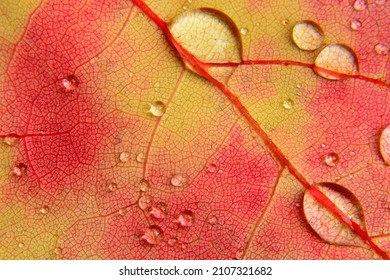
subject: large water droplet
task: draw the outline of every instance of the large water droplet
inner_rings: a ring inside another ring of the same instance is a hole
[[[138,185],[138,188],[142,191],[144,192],[147,191],[148,188],[150,188],[150,185],[148,181],[144,179],[140,181]]]
[[[180,45],[186,49],[200,61],[209,62],[239,62],[241,53],[241,43],[238,28],[229,17],[217,10],[207,8],[188,11],[183,13],[174,19],[169,26],[171,33]]]
[[[144,210],[150,207],[152,203],[151,197],[148,195],[144,193],[142,193],[141,196],[138,201],[138,204],[141,210]]]
[[[141,238],[143,240],[152,245],[155,245],[160,243],[164,238],[163,232],[161,228],[159,226],[155,225],[151,225],[151,226],[147,228],[144,234]]]
[[[316,68],[315,71],[317,74],[324,78],[334,80],[338,80],[344,78],[343,75],[354,75],[358,74],[358,65],[357,58],[354,52],[349,48],[343,45],[338,44],[334,44],[326,47],[320,52],[315,61],[315,65],[321,68]],[[332,73],[326,70],[334,71]]]
[[[312,228],[322,239],[331,244],[348,245],[362,245],[362,241],[352,230],[341,221],[327,208],[321,205],[307,190],[304,195],[303,206],[305,217]],[[320,183],[314,186],[331,200],[337,208],[341,210],[345,214],[352,220],[363,228],[364,228],[364,218],[362,208],[357,198],[349,191],[340,185],[333,183]],[[350,223],[350,220],[345,222]]]
[[[161,202],[159,204],[152,207],[151,206],[150,215],[153,217],[161,220],[165,218],[168,212],[168,207],[165,203]]]
[[[74,75],[70,75],[65,78],[61,80],[61,85],[63,90],[67,92],[72,92],[78,88],[79,82],[76,76]]]
[[[351,23],[351,28],[352,30],[356,30],[360,28],[362,25],[361,21],[355,19],[355,21],[354,19]]]
[[[128,152],[124,151],[122,152],[121,152],[119,156],[119,160],[122,162],[128,162],[130,158],[130,154]]]
[[[187,185],[187,177],[185,175],[179,174],[174,175],[171,179],[171,184],[176,187],[183,187],[186,183]]]
[[[17,165],[13,167],[12,172],[14,175],[19,177],[23,175],[27,172],[27,165],[24,164],[24,163],[21,163],[17,164]]]
[[[322,45],[323,41],[323,31],[319,25],[312,21],[303,21],[297,23],[294,27],[292,32],[292,36],[293,40],[298,47],[303,50],[314,50],[318,48]]]
[[[161,117],[166,111],[166,105],[161,101],[154,101],[150,106],[149,112],[154,116],[157,117]]]
[[[376,53],[382,55],[386,55],[389,51],[389,47],[383,44],[380,44],[380,43],[376,45],[375,46],[374,48]]]
[[[390,125],[383,130],[380,136],[379,146],[380,152],[385,163],[389,165],[390,165]]]
[[[195,217],[194,213],[190,210],[185,210],[179,215],[175,222],[182,226],[183,227],[191,227],[194,222]]]
[[[333,167],[337,165],[340,159],[338,154],[333,152],[329,153],[324,156],[324,163],[328,166]]]
[[[288,110],[292,109],[294,104],[292,100],[290,99],[288,99],[284,101],[282,105],[284,109]]]
[[[367,8],[367,4],[365,0],[356,0],[353,5],[354,9],[358,11],[365,10]]]

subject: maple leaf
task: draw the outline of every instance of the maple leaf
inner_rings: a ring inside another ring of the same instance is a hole
[[[0,175],[0,258],[6,259],[350,259],[389,258],[390,243],[389,178],[389,64],[389,4],[384,1],[368,4],[364,1],[325,4],[319,1],[297,1],[287,6],[283,1],[186,1],[97,0],[83,1],[25,0],[15,3],[11,0],[0,3],[0,123],[0,134],[4,142],[0,147],[2,169]]]

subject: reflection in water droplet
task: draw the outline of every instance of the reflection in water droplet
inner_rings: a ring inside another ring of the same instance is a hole
[[[193,212],[189,210],[185,210],[179,215],[175,222],[182,226],[183,227],[191,227],[194,221],[195,216]]]
[[[163,102],[159,101],[154,101],[150,106],[149,112],[154,116],[157,117],[161,117],[166,111],[166,106]]]
[[[226,15],[216,10],[208,8],[203,8],[184,12],[176,17],[169,26],[169,28],[173,36],[180,45],[187,50],[198,59],[205,62],[241,62],[241,45],[239,39],[239,30],[233,21]]]
[[[151,225],[151,226],[147,228],[144,234],[141,238],[143,240],[152,245],[155,245],[160,243],[164,238],[163,232],[161,228],[159,226],[155,225]]]
[[[380,43],[374,46],[376,47],[374,48],[376,53],[382,55],[386,55],[389,51],[389,47],[383,44],[380,44]]]
[[[352,30],[356,30],[360,28],[362,25],[361,21],[355,19],[355,21],[354,19],[351,23],[351,28]]]
[[[246,35],[248,31],[248,29],[243,27],[243,28],[240,29],[240,32],[242,35]]]
[[[24,163],[21,163],[17,164],[17,165],[13,167],[12,172],[14,175],[19,177],[23,175],[27,172],[27,165],[24,164]]]
[[[207,171],[210,173],[214,173],[217,172],[217,166],[214,164],[209,164],[207,167]]]
[[[136,157],[137,162],[142,163],[143,163],[145,159],[145,155],[142,151],[141,153],[138,153]]]
[[[317,49],[322,45],[323,41],[323,31],[319,25],[312,21],[303,21],[297,23],[294,27],[292,32],[292,36],[293,40],[298,47],[303,50],[313,50]]]
[[[171,180],[171,184],[176,187],[183,187],[187,182],[187,177],[183,175],[179,174],[177,174],[173,176]]]
[[[380,136],[379,145],[379,149],[381,154],[384,161],[387,165],[390,165],[390,125],[383,130]]]
[[[334,44],[326,47],[319,53],[315,61],[315,65],[321,68],[314,68],[315,72],[320,76],[327,79],[336,80],[343,78],[342,74],[350,75],[354,75],[358,74],[358,65],[357,58],[354,52],[349,48],[343,45],[338,44]],[[332,73],[326,70],[334,71]]]
[[[161,202],[158,205],[151,207],[150,214],[152,216],[157,219],[163,220],[166,216],[168,211],[168,207],[165,203]]]
[[[339,161],[339,157],[338,154],[337,154],[333,152],[326,154],[324,158],[324,163],[329,166],[332,167],[336,166],[337,165]]]
[[[124,151],[125,152],[121,152],[119,156],[119,160],[122,162],[128,162],[130,158],[130,154],[129,153]]]
[[[4,143],[9,146],[14,146],[16,144],[17,140],[17,138],[13,137],[5,137],[4,139]]]
[[[213,215],[206,221],[211,225],[216,225],[218,222],[218,218],[214,215]]]
[[[140,181],[138,185],[138,187],[141,191],[146,192],[149,187],[150,189],[150,185],[148,181],[144,179]]]
[[[323,206],[312,196],[308,190],[304,193],[303,206],[304,212],[306,219],[314,231],[325,241],[332,244],[345,245],[362,245],[363,242],[345,223],[349,224],[351,219],[365,229],[363,212],[362,208],[357,198],[349,191],[340,185],[333,183],[319,183],[314,186],[333,202],[336,207],[349,217],[344,223],[340,220],[327,208]]]
[[[292,100],[290,99],[288,99],[284,101],[282,105],[284,109],[289,110],[293,108],[293,104],[294,104]]]
[[[64,91],[68,92],[72,92],[78,88],[79,82],[76,76],[74,75],[70,75],[65,78],[61,80],[61,85]]]
[[[107,189],[109,192],[113,192],[117,190],[117,184],[115,183],[110,183],[107,185]]]
[[[353,6],[355,10],[359,11],[364,10],[367,8],[367,5],[365,0],[357,0],[355,1]]]
[[[149,195],[142,193],[142,194],[138,201],[138,204],[141,210],[144,210],[150,207],[152,203],[151,198]]]

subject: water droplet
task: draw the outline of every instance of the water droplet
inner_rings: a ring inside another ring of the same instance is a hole
[[[351,225],[351,220],[360,225],[363,229],[365,228],[363,211],[360,203],[358,200],[350,191],[339,185],[334,183],[320,183],[315,185],[316,188],[332,201],[337,208],[349,218],[346,218],[344,222],[335,216],[328,208],[321,205],[308,190],[304,193],[303,205],[304,213],[307,221],[315,232],[325,241],[331,244],[346,245],[362,245],[363,241],[345,224]]]
[[[214,215],[213,215],[206,221],[211,225],[216,225],[218,222],[218,218]]]
[[[285,27],[286,26],[289,24],[289,20],[288,19],[284,19],[283,21],[282,19],[282,23]]]
[[[152,207],[150,211],[150,215],[157,219],[159,219],[161,220],[165,218],[167,214],[168,210],[168,206],[164,203],[162,202],[157,205]]]
[[[349,156],[355,156],[356,154],[356,152],[355,151],[351,151],[349,154],[351,155]]]
[[[144,234],[141,238],[143,240],[152,245],[155,245],[160,243],[164,238],[163,232],[161,228],[159,226],[155,225],[151,225],[151,226],[147,228]]]
[[[348,177],[351,179],[355,176],[354,175],[353,173],[349,173]]]
[[[324,143],[322,143],[321,146],[322,148],[326,148],[326,144]]]
[[[240,33],[245,36],[247,34],[248,30],[248,29],[243,27],[243,28],[240,29]]]
[[[144,210],[150,207],[152,203],[151,198],[149,195],[142,193],[142,194],[138,201],[138,204],[141,210]]]
[[[68,92],[72,92],[78,88],[79,82],[76,76],[74,75],[70,75],[61,80],[61,85],[64,91]]]
[[[389,47],[383,44],[380,44],[380,43],[374,46],[376,47],[374,48],[376,53],[380,55],[386,55],[389,51]]]
[[[297,83],[296,86],[296,88],[301,89],[302,85],[301,83]]]
[[[193,3],[193,0],[187,0],[188,3]]]
[[[380,152],[384,161],[387,165],[390,165],[390,125],[383,130],[380,136],[379,145]]]
[[[62,248],[58,247],[56,247],[54,251],[57,256],[62,255],[62,250],[63,252]]]
[[[184,9],[182,10],[186,10],[184,11],[188,10],[188,6],[186,5],[185,4],[182,8]]]
[[[289,110],[293,108],[293,104],[294,104],[292,100],[290,99],[288,99],[284,101],[282,105],[284,109]]]
[[[183,227],[191,227],[194,222],[194,220],[195,216],[193,212],[189,210],[186,210],[182,212],[175,221],[177,223]]]
[[[297,23],[294,27],[292,32],[292,36],[293,40],[298,47],[303,50],[316,50],[322,45],[323,41],[323,31],[319,25],[312,21],[302,21]]]
[[[157,117],[161,117],[166,111],[166,106],[163,102],[159,101],[154,101],[150,106],[149,112],[154,116]]]
[[[343,45],[338,44],[334,44],[326,47],[319,53],[315,61],[315,65],[321,68],[315,68],[314,71],[320,76],[327,79],[334,80],[338,80],[346,77],[342,75],[354,75],[358,74],[358,65],[357,58],[355,54],[350,48]]]
[[[19,248],[24,248],[25,246],[26,245],[22,242],[21,241],[18,245]]]
[[[47,214],[49,211],[49,207],[45,205],[46,206],[41,207],[38,211],[38,213],[43,214]]]
[[[137,154],[136,159],[137,162],[142,163],[145,161],[145,154],[142,152],[141,152]]]
[[[118,214],[122,216],[123,216],[127,213],[127,209],[126,208],[122,208],[118,210]]]
[[[140,181],[138,185],[138,187],[142,192],[146,192],[150,187],[150,185],[148,181],[144,179]]]
[[[117,184],[115,183],[110,183],[107,185],[107,189],[109,192],[113,192],[117,190]]]
[[[13,137],[8,137],[8,136],[4,138],[4,143],[9,146],[14,146],[16,143],[17,142],[17,138]]]
[[[239,39],[239,30],[233,21],[226,15],[219,11],[208,8],[203,8],[184,12],[175,18],[169,26],[169,28],[173,36],[180,45],[187,50],[200,61],[209,62],[241,62],[241,45]],[[190,62],[186,62],[190,69],[194,70]]]
[[[359,11],[364,10],[367,8],[367,5],[365,0],[357,0],[355,1],[353,6],[355,10]]]
[[[333,152],[326,154],[324,158],[324,163],[329,166],[332,167],[336,166],[338,163],[340,158],[339,158],[338,154],[337,154]]]
[[[23,175],[27,172],[27,165],[24,164],[24,163],[21,163],[17,164],[17,165],[13,167],[12,172],[14,175],[19,177]]]
[[[183,175],[179,174],[177,174],[173,176],[171,180],[171,184],[176,187],[183,187],[187,182],[187,177]]]
[[[124,151],[125,152],[121,152],[119,156],[119,160],[122,162],[128,162],[130,158],[130,154],[129,153]]]
[[[168,245],[170,246],[174,246],[178,244],[178,240],[175,238],[170,238],[168,241]]]
[[[362,25],[361,21],[355,19],[355,21],[354,19],[351,23],[351,28],[352,30],[356,30],[360,28]]]
[[[217,172],[217,166],[214,164],[209,164],[207,167],[207,171],[210,173],[214,173]]]

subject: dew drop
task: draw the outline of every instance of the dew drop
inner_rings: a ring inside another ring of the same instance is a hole
[[[209,218],[207,221],[208,224],[212,225],[216,225],[218,222],[218,218],[214,215],[210,217]]]
[[[301,83],[297,83],[296,86],[296,88],[301,89],[302,88],[302,84]]]
[[[285,27],[286,26],[289,24],[289,20],[288,19],[284,19],[283,21],[282,19],[282,23]]]
[[[41,207],[38,211],[38,213],[43,214],[47,214],[49,211],[49,207],[45,205],[46,206]]]
[[[54,251],[57,256],[62,255],[62,250],[63,252],[62,248],[58,247],[56,247]]]
[[[19,248],[24,248],[25,246],[26,245],[22,242],[21,241],[18,245]]]
[[[184,9],[182,10],[186,10],[184,11],[188,10],[188,6],[186,5],[185,4],[182,8]]]
[[[19,177],[23,175],[27,172],[27,165],[24,164],[24,163],[21,163],[17,164],[17,165],[13,167],[12,172],[14,175]]]
[[[142,194],[138,201],[138,204],[141,210],[144,210],[150,207],[152,203],[151,198],[149,195],[142,193]]]
[[[216,173],[217,171],[217,166],[214,164],[209,164],[207,167],[207,172],[212,173]]]
[[[292,36],[293,40],[298,47],[303,50],[316,50],[322,45],[323,41],[323,31],[319,25],[312,21],[302,21],[297,23],[294,27],[292,32]]]
[[[139,152],[141,153],[138,153],[136,157],[136,161],[139,163],[143,163],[145,160],[145,154],[143,152]]]
[[[151,225],[151,226],[147,228],[144,234],[141,238],[143,240],[152,245],[156,245],[160,243],[164,238],[163,232],[161,228],[159,226],[155,225]]]
[[[160,220],[164,219],[166,216],[168,211],[168,207],[164,202],[163,204],[162,202],[157,205],[152,207],[151,206],[150,215],[153,217]]]
[[[187,177],[181,174],[178,174],[174,175],[171,179],[171,184],[176,187],[183,187],[187,182]]]
[[[384,161],[387,165],[390,165],[390,125],[383,130],[380,136],[379,145],[379,149],[381,154]]]
[[[354,30],[358,30],[362,25],[361,21],[355,19],[355,21],[354,19],[351,23],[351,29]]]
[[[61,85],[64,91],[68,92],[72,92],[78,88],[79,82],[76,76],[74,75],[70,75],[61,80]]]
[[[248,29],[243,27],[243,28],[240,29],[240,33],[245,36],[248,32]]]
[[[17,138],[13,137],[8,137],[8,136],[4,138],[4,143],[9,146],[14,146],[16,143],[17,142]]]
[[[389,47],[383,44],[380,43],[376,45],[375,46],[374,48],[376,53],[380,55],[386,55],[389,51]]]
[[[349,154],[351,155],[349,156],[355,156],[356,154],[356,152],[355,151],[351,151]]]
[[[367,8],[367,4],[365,0],[357,0],[355,1],[353,6],[355,10],[359,11],[364,10]]]
[[[324,156],[324,163],[328,166],[333,167],[337,165],[339,161],[339,159],[340,159],[338,154],[333,152],[329,153]]]
[[[125,152],[121,152],[119,156],[119,160],[122,162],[128,162],[130,158],[130,154],[128,152],[124,151]]]
[[[358,200],[350,191],[339,185],[334,183],[319,183],[314,186],[334,203],[333,204],[349,218],[343,222],[333,214],[330,210],[319,203],[307,189],[304,195],[303,204],[304,212],[306,219],[314,231],[325,241],[331,244],[346,245],[361,245],[363,241],[345,224],[350,225],[352,220],[363,228],[365,228],[363,211],[360,203]]]
[[[293,108],[293,104],[294,104],[292,100],[290,99],[288,99],[284,101],[282,105],[284,109],[289,110]]]
[[[184,12],[175,18],[169,26],[170,31],[177,42],[199,60],[206,62],[241,62],[241,45],[239,39],[240,32],[234,22],[228,16],[217,10],[207,8],[203,8]],[[192,65],[188,62],[189,66]]]
[[[161,101],[154,101],[150,106],[149,112],[154,116],[157,117],[161,117],[166,111],[166,105]]]
[[[168,245],[170,246],[174,246],[178,244],[178,240],[175,238],[170,238],[168,241]]]
[[[193,212],[189,210],[185,210],[179,215],[175,222],[182,226],[183,227],[191,227],[194,222],[194,220],[195,216]]]
[[[357,58],[354,52],[350,48],[343,45],[338,44],[334,44],[326,47],[319,53],[315,61],[315,66],[321,68],[315,68],[314,71],[320,76],[327,79],[334,80],[338,80],[344,78],[343,75],[354,75],[358,74],[358,67]],[[328,71],[333,71],[332,73]]]
[[[140,181],[138,185],[138,187],[142,192],[146,192],[150,187],[150,185],[148,181],[144,179]]]
[[[118,210],[118,214],[122,216],[123,216],[127,213],[127,209],[126,208],[122,208]]]
[[[324,143],[322,143],[321,146],[321,148],[324,148],[322,149],[326,148],[326,144]]]

